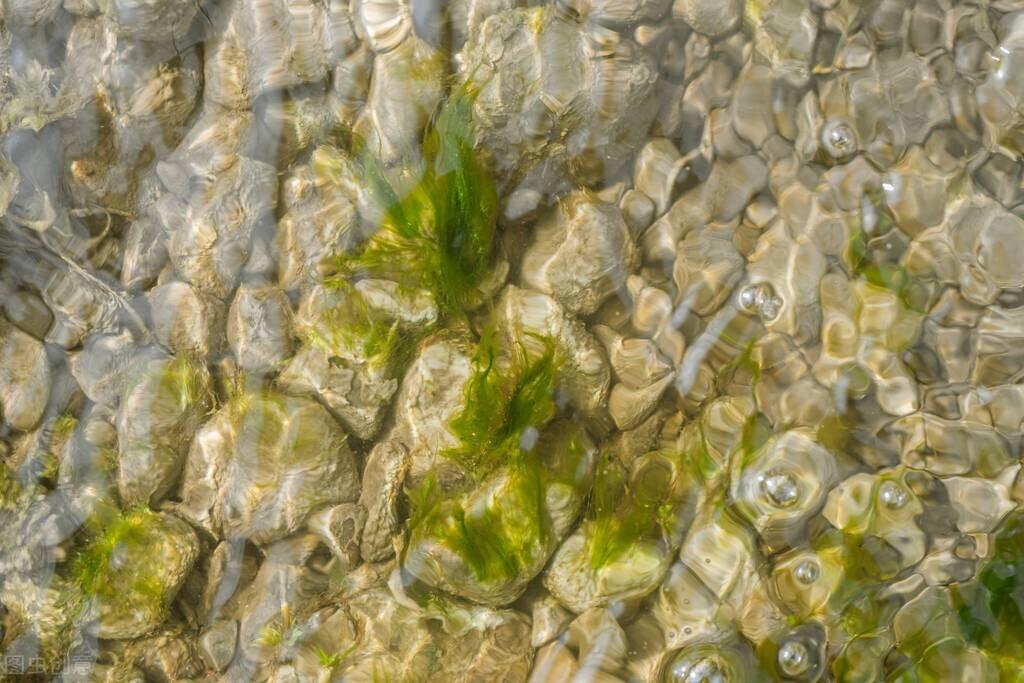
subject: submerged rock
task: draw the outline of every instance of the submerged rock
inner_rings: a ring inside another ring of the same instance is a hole
[[[325,409],[312,400],[268,392],[263,394],[243,394],[233,399],[216,413],[197,433],[190,449],[182,483],[182,512],[190,521],[220,536],[249,539],[256,543],[266,544],[297,530],[316,509],[326,505],[356,501],[359,493],[358,471],[345,435]]]
[[[510,10],[492,15],[472,37],[462,57],[462,72],[481,89],[474,104],[474,117],[478,126],[479,142],[493,154],[497,172],[503,178],[520,178],[529,186],[548,194],[564,184],[568,177],[589,185],[611,175],[641,145],[656,108],[650,106],[657,71],[635,42],[618,34],[593,29],[561,16],[550,7]]]
[[[592,315],[608,297],[624,288],[626,276],[637,265],[636,251],[621,213],[616,207],[595,203],[584,194],[575,194],[562,201],[554,214],[539,222],[532,242],[522,256],[522,279],[524,284],[552,296],[571,313],[582,316]]]
[[[571,401],[584,415],[600,417],[609,390],[610,374],[607,360],[600,344],[581,323],[569,316],[555,300],[546,295],[510,285],[504,289],[496,304],[496,310],[499,329],[509,344],[519,340],[527,350],[537,351],[533,336],[552,337],[565,356],[565,364],[561,371],[561,381]]]
[[[29,431],[38,424],[48,403],[51,381],[51,370],[46,351],[42,343],[12,325],[5,319],[0,319],[0,384],[0,404],[5,422],[11,428],[23,431]]]
[[[281,290],[273,286],[244,284],[238,287],[227,316],[227,339],[239,365],[245,371],[255,373],[269,373],[281,366],[291,354],[291,324],[292,312],[290,302]]]
[[[129,505],[143,504],[153,505],[170,493],[180,477],[191,438],[213,406],[211,381],[205,366],[188,358],[147,357],[143,355],[127,371],[127,386],[117,419],[118,440],[117,483],[120,496]]]
[[[369,454],[363,473],[363,484],[360,500],[367,513],[361,540],[360,551],[363,559],[369,562],[379,562],[387,559],[395,553],[394,539],[400,530],[402,520],[399,506],[409,462],[407,449],[397,440],[385,440],[376,445]]]
[[[60,671],[69,652],[81,646],[83,639],[82,632],[85,620],[83,606],[84,598],[77,586],[59,577],[54,577],[46,587],[16,574],[6,576],[0,594],[5,608],[5,656],[9,657],[8,673],[15,675],[28,673],[30,662],[37,664],[34,673],[56,673]]]
[[[838,479],[837,465],[833,455],[816,443],[809,430],[791,430],[772,437],[755,452],[746,455],[732,480],[731,495],[738,510],[758,532],[772,550],[799,542],[805,533],[804,526],[811,516],[821,508],[829,491]]]
[[[360,636],[353,646],[353,652],[339,668],[339,674],[347,680],[368,682],[383,675],[401,679],[416,675],[427,681],[442,681],[525,680],[534,656],[529,644],[530,630],[529,619],[517,611],[464,606],[457,603],[442,603],[440,624],[432,623],[432,613],[412,609],[383,590],[375,589],[355,596],[349,603],[351,617]],[[438,651],[447,653],[443,659],[433,655]]]
[[[412,484],[421,481],[430,471],[434,471],[440,484],[444,487],[452,477],[459,478],[458,474],[437,466],[441,449],[458,447],[458,441],[448,425],[464,405],[464,390],[471,373],[470,349],[466,343],[440,337],[424,340],[406,373],[395,399],[396,425],[387,440],[396,440],[408,451],[409,465],[408,475]]]
[[[100,530],[71,561],[70,572],[85,597],[96,609],[99,637],[109,639],[137,638],[153,631],[167,616],[170,605],[198,558],[199,546],[195,533],[185,522],[171,515],[140,509],[101,523]]]
[[[743,15],[743,2],[739,0],[728,0],[721,2],[710,0],[674,0],[672,7],[672,15],[688,23],[694,30],[711,38],[716,38],[736,28]]]
[[[360,439],[372,439],[382,426],[386,410],[398,387],[397,374],[404,368],[410,348],[415,342],[414,325],[431,321],[436,317],[436,309],[422,304],[418,297],[388,296],[393,293],[385,289],[373,290],[369,287],[339,288],[327,285],[314,287],[301,302],[295,321],[295,328],[305,343],[284,369],[278,383],[285,391],[317,395],[349,430]],[[413,299],[411,307],[406,298]]]
[[[154,334],[159,342],[173,353],[189,355],[209,360],[214,358],[225,346],[225,308],[222,302],[211,296],[205,295],[186,283],[180,282],[171,282],[153,288],[147,294]]]
[[[257,226],[276,205],[276,182],[274,169],[267,164],[244,157],[238,157],[211,183],[187,197],[169,199],[171,203],[177,202],[172,212],[174,224],[165,226],[170,235],[169,250],[171,262],[182,277],[198,289],[223,299],[231,292],[242,269],[250,254],[252,237]]]
[[[544,575],[544,584],[561,604],[576,613],[620,601],[633,601],[644,597],[656,588],[664,576],[691,520],[696,492],[691,487],[691,481],[677,455],[652,452],[635,459],[625,473],[618,463],[606,456],[596,472],[592,506],[584,522],[558,549]]]
[[[1024,21],[1019,0],[450,0],[0,0],[0,647],[6,674],[114,681],[487,681],[994,680],[1019,678],[1021,446],[1024,439],[1024,171]]]

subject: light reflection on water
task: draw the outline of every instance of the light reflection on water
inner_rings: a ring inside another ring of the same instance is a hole
[[[1012,643],[1022,634],[1019,514],[1024,320],[1023,15],[1015,2],[715,0],[452,0],[236,0],[232,2],[8,0],[0,16],[0,436],[0,667],[5,673],[107,680],[525,681],[1016,680],[1022,666]]]

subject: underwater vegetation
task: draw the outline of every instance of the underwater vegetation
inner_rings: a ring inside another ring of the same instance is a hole
[[[353,276],[384,277],[409,287],[429,290],[439,309],[448,314],[479,304],[479,287],[493,269],[497,211],[496,185],[474,147],[475,141],[472,124],[472,92],[456,87],[429,125],[423,135],[421,177],[409,192],[400,198],[372,157],[372,150],[362,149],[363,167],[374,194],[386,211],[381,225],[357,253],[340,258],[340,271]]]
[[[995,550],[988,562],[973,581],[955,588],[953,592],[953,601],[960,630],[966,642],[979,648],[995,661],[1001,672],[1001,681],[1014,682],[1024,680],[1024,663],[1020,651],[1020,644],[1024,638],[1024,520],[1019,513],[1009,518],[995,535]]]
[[[409,523],[413,532],[426,530],[444,544],[462,556],[479,581],[500,581],[518,577],[535,562],[538,549],[550,542],[550,517],[544,508],[546,491],[551,484],[572,482],[576,462],[582,454],[582,446],[570,428],[567,439],[542,434],[541,430],[556,415],[555,392],[559,364],[554,339],[541,339],[541,352],[529,354],[521,343],[514,346],[511,353],[499,354],[494,333],[485,334],[474,359],[474,371],[466,385],[464,409],[449,424],[460,445],[443,451],[442,456],[459,464],[468,474],[472,482],[480,482],[500,468],[506,474],[500,497],[467,509],[464,497],[441,492],[436,481],[430,477],[409,493],[413,508]]]
[[[68,577],[87,596],[95,596],[107,600],[116,597],[117,593],[126,590],[145,600],[160,605],[163,599],[163,587],[158,577],[132,571],[131,567],[122,568],[123,560],[117,556],[125,551],[126,546],[143,544],[148,540],[150,528],[156,520],[155,514],[147,509],[141,508],[121,513],[116,508],[104,506],[87,522],[88,536],[84,547],[72,557],[67,566]]]
[[[99,637],[117,638],[138,637],[151,631],[166,618],[172,602],[199,554],[198,540],[190,527],[178,518],[140,506],[122,511],[113,505],[100,504],[86,523],[82,545],[75,550],[62,570],[67,581],[97,620]]]
[[[1024,424],[1024,20],[1021,1],[839,0],[323,0],[8,0],[0,9],[0,665],[38,652],[48,675],[66,678],[66,656],[90,652],[90,681],[703,682],[953,683],[1024,680],[1024,478],[1020,461]]]
[[[559,366],[554,339],[537,337],[542,352],[529,355],[524,344],[514,344],[510,358],[500,358],[494,333],[485,333],[474,360],[474,372],[466,386],[464,410],[451,421],[451,430],[461,443],[458,447],[444,450],[442,455],[455,461],[478,478],[502,464],[510,464],[533,448],[524,447],[523,437],[526,430],[538,430],[555,416],[556,410],[554,395]]]
[[[680,537],[679,507],[686,489],[674,470],[683,468],[682,458],[676,453],[659,453],[647,456],[643,466],[636,468],[628,477],[614,455],[605,454],[597,467],[588,512],[587,556],[592,569],[598,570],[619,559],[638,541]]]
[[[426,332],[422,329],[416,330],[402,327],[399,321],[391,320],[384,314],[370,306],[360,292],[351,286],[346,278],[332,278],[326,285],[343,293],[340,303],[321,312],[319,324],[304,326],[302,332],[307,342],[319,348],[331,357],[351,352],[365,359],[373,368],[381,370],[390,376],[399,376],[410,360],[419,337]]]

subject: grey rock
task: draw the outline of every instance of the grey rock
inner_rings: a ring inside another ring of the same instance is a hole
[[[140,504],[153,505],[169,494],[180,477],[191,438],[214,403],[210,378],[205,366],[185,358],[149,357],[144,356],[127,369],[126,390],[117,418],[119,456],[117,476],[118,491],[125,502],[134,505]]]
[[[274,167],[239,155],[209,186],[189,196],[188,201],[167,199],[175,205],[166,212],[171,223],[165,226],[170,236],[169,251],[171,262],[182,277],[199,289],[224,300],[230,293],[250,253],[252,236],[257,224],[266,218],[276,205],[276,175]]]
[[[97,403],[113,406],[118,404],[122,390],[123,375],[136,351],[136,343],[131,333],[125,330],[115,334],[105,334],[93,335],[87,340],[83,349],[71,356],[71,372],[88,398]]]
[[[589,27],[560,15],[556,6],[547,7],[503,11],[488,18],[470,40],[464,53],[462,70],[481,90],[473,106],[480,144],[493,152],[497,174],[504,179],[514,176],[526,179],[519,184],[550,195],[566,186],[568,177],[589,185],[610,177],[642,142],[657,108],[651,106],[657,72],[648,56],[630,38]]]
[[[546,596],[533,604],[532,615],[531,647],[539,648],[560,635],[572,621],[573,615],[562,607],[552,596]]]
[[[572,403],[586,415],[599,419],[604,413],[604,404],[610,385],[610,372],[606,355],[600,344],[580,322],[574,319],[552,298],[544,294],[510,285],[504,289],[496,304],[498,327],[509,344],[522,343],[529,350],[536,351],[535,342],[530,335],[551,336],[564,353],[566,361],[561,380]]]
[[[696,31],[712,38],[716,38],[736,28],[743,15],[743,4],[741,0],[726,0],[720,2],[716,0],[674,0],[672,7],[673,16],[683,20]]]
[[[172,282],[152,288],[147,294],[154,335],[159,342],[174,354],[190,354],[198,358],[210,359],[220,352],[225,344],[224,322],[225,318],[224,304],[214,297],[201,293],[190,285],[180,282]]]
[[[352,569],[360,563],[360,544],[367,513],[366,509],[358,503],[346,503],[324,509],[311,515],[307,523],[309,530],[318,535],[331,551],[344,569]]]
[[[368,562],[382,562],[394,554],[394,538],[400,529],[401,523],[399,508],[405,477],[409,467],[408,451],[402,444],[394,440],[386,439],[374,446],[369,455],[363,473],[363,484],[360,496],[360,502],[367,512],[360,548],[363,559]]]
[[[268,392],[262,395],[242,394],[227,404],[197,433],[188,456],[182,487],[182,512],[195,524],[232,539],[247,538],[259,544],[269,543],[299,529],[313,511],[327,504],[355,501],[359,493],[359,478],[354,459],[343,432],[324,408],[313,400]]]
[[[222,673],[228,666],[234,657],[237,643],[238,625],[234,620],[220,620],[215,622],[200,635],[198,642],[200,655],[206,665],[216,673]]]
[[[286,392],[312,395],[319,398],[353,435],[361,439],[372,439],[379,431],[383,423],[386,410],[398,387],[398,381],[365,364],[337,357],[330,357],[323,349],[304,345],[284,368],[278,380],[279,387]]]
[[[136,638],[152,632],[167,618],[169,607],[198,558],[199,546],[195,532],[183,521],[171,515],[145,511],[128,514],[128,524],[132,531],[124,534],[111,553],[96,597],[99,638],[122,639]]]
[[[6,424],[15,430],[28,431],[38,424],[48,403],[51,384],[51,370],[46,351],[42,343],[9,323],[6,319],[0,319],[0,404]]]
[[[552,296],[570,313],[585,316],[593,314],[605,300],[624,287],[626,275],[637,265],[637,253],[621,212],[617,207],[594,202],[588,195],[575,194],[562,201],[554,212],[538,224],[532,241],[523,255],[521,268],[523,284]]]
[[[239,366],[245,371],[255,373],[271,373],[281,367],[290,355],[292,350],[291,331],[292,310],[287,296],[275,286],[242,284],[237,290],[227,316],[227,339]]]

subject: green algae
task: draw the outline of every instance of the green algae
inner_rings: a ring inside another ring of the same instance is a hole
[[[434,537],[461,557],[481,582],[504,582],[539,571],[545,549],[554,542],[552,521],[545,505],[552,486],[563,486],[582,497],[581,462],[587,451],[583,429],[574,423],[555,423],[545,428],[558,412],[554,394],[560,363],[554,340],[539,336],[539,351],[528,352],[522,343],[515,343],[509,353],[499,353],[494,334],[485,334],[474,359],[474,370],[466,385],[464,408],[449,424],[453,434],[459,439],[459,446],[441,451],[442,456],[460,465],[475,484],[493,483],[496,487],[482,502],[468,492],[443,493],[434,477],[429,476],[408,494],[411,505],[410,526],[414,534]],[[498,484],[486,478],[498,476]]]
[[[596,470],[594,486],[591,495],[591,522],[587,553],[591,568],[596,569],[603,567],[624,554],[632,544],[655,528],[655,517],[653,512],[629,498],[624,473],[613,455],[605,454]]]
[[[357,644],[353,644],[344,650],[335,651],[330,653],[318,645],[312,650],[321,669],[329,671],[332,670],[347,659],[357,646]]]
[[[25,506],[26,499],[26,494],[22,486],[10,470],[6,463],[0,463],[0,511],[9,512],[16,512]]]
[[[1009,519],[995,535],[994,553],[972,582],[952,589],[958,625],[967,641],[980,648],[994,660],[1000,669],[1003,681],[1024,681],[1024,661],[1019,648],[1024,636],[1024,524],[1019,514]]]
[[[55,486],[58,479],[60,464],[60,455],[72,437],[78,424],[78,419],[71,415],[63,414],[54,420],[50,426],[45,449],[37,456],[38,466],[37,479]]]
[[[504,479],[492,494],[476,500],[471,494],[448,496],[439,491],[436,480],[430,476],[409,494],[412,507],[409,524],[415,535],[427,534],[438,540],[462,558],[480,582],[505,582],[537,573],[549,547],[555,542],[553,524],[545,505],[549,491],[556,485],[578,492],[587,485],[580,477],[580,464],[587,452],[581,429],[572,423],[557,423],[542,434],[534,448],[519,451],[502,470]]]
[[[472,94],[464,89],[456,89],[427,127],[422,144],[423,164],[422,176],[409,193],[401,198],[387,180],[378,164],[363,150],[365,176],[376,198],[385,208],[385,215],[378,229],[358,252],[341,258],[339,264],[342,274],[387,278],[406,286],[429,291],[441,312],[454,313],[479,303],[479,287],[492,271],[498,205],[496,185],[474,149],[475,139],[472,123]]]
[[[649,453],[633,462],[629,473],[613,454],[605,453],[597,467],[589,502],[587,520],[588,526],[586,553],[591,569],[598,570],[618,560],[639,542],[663,540],[680,541],[685,500],[690,489],[690,477],[684,472],[683,459],[679,453],[666,451]]]
[[[132,393],[145,383],[154,393],[153,401],[158,402],[167,409],[182,413],[196,407],[202,407],[205,413],[213,405],[215,397],[209,375],[203,362],[186,354],[166,358],[166,363],[152,363],[161,358],[152,356],[135,362],[127,375],[121,394],[121,401],[128,401]]]
[[[908,268],[898,263],[889,261],[871,249],[865,236],[866,232],[865,227],[853,227],[844,255],[845,264],[852,279],[863,281],[873,286],[895,294],[907,309],[916,313],[925,313],[928,307],[929,290],[922,280],[914,276]],[[895,228],[895,222],[885,207],[881,197],[874,193],[868,193],[867,198],[871,201],[878,216],[878,223],[871,232],[876,235],[882,235]]]
[[[393,377],[399,377],[411,361],[417,342],[430,331],[430,326],[410,329],[369,306],[364,297],[344,278],[332,278],[326,282],[327,286],[345,294],[338,304],[325,310],[319,315],[318,324],[303,326],[301,335],[307,343],[321,350],[330,357],[340,356],[354,352],[365,358],[371,367]]]
[[[95,596],[106,601],[121,599],[126,591],[135,598],[161,609],[165,608],[164,600],[165,588],[159,577],[152,574],[133,572],[131,567],[122,567],[120,555],[127,545],[143,547],[149,542],[153,527],[157,520],[156,514],[145,508],[138,508],[123,513],[112,507],[102,505],[86,523],[88,538],[86,545],[68,561],[67,576],[87,596]]]
[[[480,476],[523,455],[520,442],[526,429],[539,429],[555,416],[556,410],[554,392],[560,364],[554,340],[548,337],[537,337],[542,349],[541,353],[530,356],[521,342],[514,344],[510,358],[503,369],[499,365],[504,359],[499,358],[494,334],[485,334],[474,360],[474,372],[466,384],[464,409],[450,422],[451,431],[460,441],[459,447],[443,450],[442,455],[458,463],[468,471]]]

